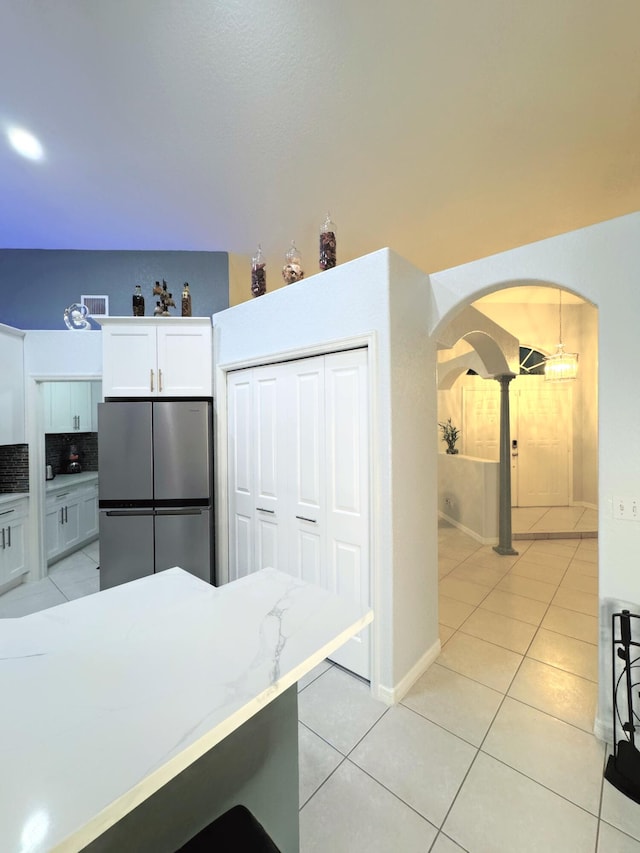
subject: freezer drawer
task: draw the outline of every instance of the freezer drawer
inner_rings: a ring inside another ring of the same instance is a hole
[[[177,566],[193,574],[209,583],[213,582],[213,552],[212,519],[210,509],[169,510],[157,509],[155,517],[155,547],[156,559],[155,568],[156,572]]]
[[[104,590],[154,573],[154,519],[152,510],[142,511],[134,513],[115,510],[102,510],[99,515],[100,555],[100,590]]]

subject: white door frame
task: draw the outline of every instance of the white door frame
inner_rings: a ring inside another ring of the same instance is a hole
[[[90,381],[102,381],[102,376],[94,374],[60,374],[56,375],[36,374],[28,374],[25,381],[27,424],[26,422],[26,438],[29,450],[29,481],[30,485],[28,538],[29,570],[28,580],[35,581],[47,577],[48,573],[46,552],[45,509],[46,485],[44,476],[45,466],[45,428],[42,383],[47,382]]]
[[[228,422],[227,376],[229,371],[363,347],[368,348],[369,420],[369,549],[371,573],[370,582],[371,606],[375,615],[379,610],[379,591],[382,587],[380,580],[382,571],[377,521],[378,507],[374,498],[377,493],[376,485],[380,476],[380,445],[377,427],[378,421],[378,386],[379,360],[376,332],[333,340],[318,345],[269,353],[268,357],[262,356],[214,365],[214,437],[217,467],[215,474],[216,520],[216,553],[217,579],[220,584],[228,583],[229,538],[228,521]],[[380,674],[381,620],[374,619],[370,626],[371,634],[371,691],[374,696],[378,695],[381,679]]]

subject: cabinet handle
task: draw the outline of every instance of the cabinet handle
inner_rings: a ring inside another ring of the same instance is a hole
[[[2,548],[4,551],[5,547],[5,528],[3,528],[2,531]]]
[[[68,509],[66,505],[64,508],[65,523],[69,522],[68,521]]]
[[[8,535],[7,538],[7,545],[10,549],[11,545],[11,529],[10,524],[7,528]]]
[[[2,512],[0,512],[0,516],[2,516],[10,514],[14,512],[15,511],[14,509],[10,509]]]
[[[154,390],[154,373],[153,369],[150,369],[150,391],[153,392]]]
[[[265,512],[271,514],[275,514],[275,511],[273,510],[268,509],[259,507],[256,507],[256,510],[261,512]]]
[[[163,388],[162,387],[162,370],[160,369],[158,369],[159,379],[159,392],[162,392]]]
[[[300,520],[302,520],[313,523],[317,523],[317,520],[297,515],[295,517]]]

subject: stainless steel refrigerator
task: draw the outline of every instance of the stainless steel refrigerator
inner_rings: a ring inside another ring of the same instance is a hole
[[[209,582],[214,584],[213,508],[212,401],[180,399],[171,401],[123,400],[105,402],[98,405],[100,580],[101,590],[173,567],[178,566]]]

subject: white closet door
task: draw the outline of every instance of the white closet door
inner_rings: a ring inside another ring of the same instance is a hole
[[[256,538],[255,570],[270,567],[284,571],[288,569],[287,541],[283,531],[283,495],[286,489],[287,476],[286,465],[286,437],[282,433],[282,424],[286,419],[287,393],[287,378],[278,364],[254,368],[254,386],[253,409],[254,414],[252,440],[254,444],[253,453],[255,461],[255,498]]]
[[[368,390],[367,351],[362,349],[237,371],[228,374],[229,562],[230,581],[269,565],[337,593],[364,608],[370,607],[369,529]],[[370,633],[368,627],[334,655],[334,660],[363,677],[370,678]]]
[[[360,349],[325,356],[326,444],[326,544],[327,588],[365,608],[370,606],[369,513],[368,388],[367,349]],[[370,629],[366,628],[340,648],[331,659],[365,678],[370,678]]]
[[[253,412],[253,379],[251,369],[229,373],[227,378],[228,398],[228,472],[229,526],[229,579],[234,580],[255,571],[255,517],[253,448],[255,432]]]
[[[287,524],[290,546],[288,561],[290,573],[310,583],[326,587],[326,575],[325,444],[324,357],[318,357],[292,362],[285,366],[288,374],[288,404],[283,420],[290,430],[287,443],[289,461],[289,502]]]

